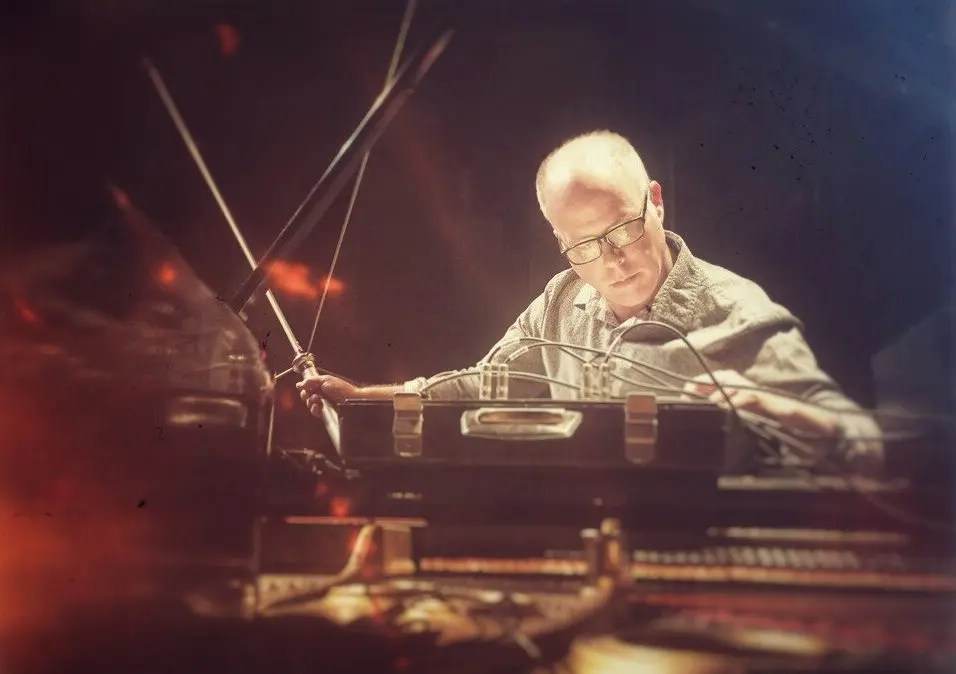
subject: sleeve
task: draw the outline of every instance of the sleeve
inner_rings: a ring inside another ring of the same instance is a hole
[[[472,367],[438,373],[430,377],[422,377],[403,383],[403,390],[407,392],[421,392],[430,399],[475,399],[479,398],[480,376],[479,367],[484,364],[501,364],[518,350],[532,343],[528,338],[539,338],[548,302],[546,289],[519,316],[487,354]],[[509,363],[509,371],[522,371],[540,375],[545,375],[541,348],[535,348],[527,351]],[[509,398],[530,398],[539,397],[548,390],[547,384],[509,378]]]
[[[741,354],[752,353],[753,357],[745,357],[733,368],[757,384],[799,396],[808,402],[838,414],[838,437],[827,441],[831,447],[836,446],[837,456],[856,472],[874,474],[882,467],[884,456],[882,431],[874,418],[843,393],[831,377],[820,368],[798,325],[788,326],[779,325],[776,329],[758,330],[747,338],[752,344],[747,348],[741,349]]]

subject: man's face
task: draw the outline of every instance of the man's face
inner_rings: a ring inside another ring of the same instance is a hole
[[[604,239],[586,245],[597,258],[590,261],[571,265],[579,277],[598,291],[622,320],[643,310],[651,301],[666,277],[672,263],[663,228],[663,205],[660,185],[652,181],[648,189],[633,194],[607,181],[590,181],[586,183],[572,181],[548,193],[546,208],[548,217],[563,250],[605,235],[617,245],[639,236],[635,241],[616,247]],[[567,254],[580,260],[589,257],[576,255],[581,247]],[[625,227],[612,232],[615,227],[624,223]]]

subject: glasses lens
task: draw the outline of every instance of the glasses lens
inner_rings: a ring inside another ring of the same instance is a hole
[[[599,257],[601,253],[599,241],[588,241],[569,248],[565,253],[569,261],[575,264],[584,264],[593,260]]]
[[[608,242],[615,247],[622,247],[634,242],[640,237],[642,228],[640,220],[634,220],[622,224],[610,230],[606,236]]]

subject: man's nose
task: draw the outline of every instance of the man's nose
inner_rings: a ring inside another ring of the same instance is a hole
[[[602,257],[606,265],[611,266],[617,266],[624,258],[624,251],[613,246],[603,239],[599,241],[602,248]]]

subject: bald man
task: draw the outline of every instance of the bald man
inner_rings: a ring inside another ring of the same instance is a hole
[[[523,349],[533,337],[603,351],[614,345],[616,354],[650,365],[651,369],[616,360],[613,372],[627,379],[614,378],[609,392],[613,398],[644,389],[660,394],[706,396],[721,405],[726,403],[710,378],[716,375],[735,407],[767,417],[828,447],[838,446],[840,458],[869,473],[883,462],[879,427],[821,370],[802,335],[801,324],[787,309],[773,302],[757,284],[694,256],[682,238],[664,228],[665,208],[661,184],[650,179],[639,154],[624,137],[609,131],[596,131],[568,140],[543,160],[535,182],[539,205],[570,268],[556,274],[475,368],[387,386],[356,387],[328,375],[300,383],[300,395],[314,415],[321,415],[323,399],[337,403],[348,398],[391,398],[397,391],[420,392],[432,399],[474,399],[479,393],[478,365],[508,361],[509,371],[523,371],[545,376],[544,382],[510,380],[510,397],[575,398],[582,374],[581,357],[594,358],[593,352],[572,353],[556,348]],[[708,374],[681,334],[710,365]]]

